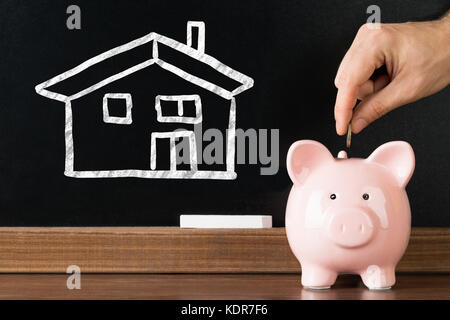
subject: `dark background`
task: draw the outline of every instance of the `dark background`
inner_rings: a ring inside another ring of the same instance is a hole
[[[284,225],[284,210],[291,183],[286,173],[285,156],[290,143],[300,139],[313,139],[322,142],[335,154],[345,147],[345,138],[335,135],[333,108],[336,91],[333,82],[336,71],[359,26],[367,20],[366,8],[374,1],[289,1],[285,0],[173,1],[55,1],[10,1],[0,0],[0,226],[143,226],[178,225],[180,213],[273,214],[275,227]],[[77,179],[64,177],[64,104],[35,94],[34,86],[100,53],[154,31],[184,43],[187,20],[200,20],[206,23],[206,52],[256,80],[254,87],[237,97],[237,128],[280,128],[280,171],[274,176],[259,176],[260,165],[237,165],[238,180],[227,181],[205,180],[163,180],[130,178],[114,179]],[[411,143],[416,153],[416,171],[407,189],[412,207],[412,222],[414,226],[450,226],[449,206],[450,150],[449,146],[450,92],[448,88],[438,94],[394,111],[374,123],[353,139],[349,156],[366,157],[380,144],[393,140],[405,140]],[[448,0],[432,1],[408,0],[404,1],[376,1],[381,8],[382,22],[436,19],[449,8]],[[81,6],[82,30],[66,29],[66,9],[71,3]]]

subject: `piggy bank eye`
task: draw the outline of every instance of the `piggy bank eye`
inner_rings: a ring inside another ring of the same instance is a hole
[[[362,197],[364,200],[368,200],[369,198],[369,194],[365,193],[362,195]]]
[[[336,193],[335,195],[334,193],[330,195],[330,199],[333,200],[337,199],[336,198]]]

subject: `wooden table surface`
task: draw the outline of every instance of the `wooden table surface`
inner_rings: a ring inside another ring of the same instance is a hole
[[[335,286],[331,290],[317,291],[303,289],[300,283],[300,276],[296,274],[160,274],[81,274],[81,290],[69,290],[66,286],[67,274],[0,274],[0,299],[201,299],[237,299],[384,299],[450,299],[450,274],[397,274],[397,285],[392,290],[384,291],[371,291],[365,288],[358,276],[346,275],[339,277]]]

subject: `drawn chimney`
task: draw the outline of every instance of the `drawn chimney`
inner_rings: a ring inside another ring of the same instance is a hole
[[[205,23],[201,21],[188,21],[187,26],[187,45],[195,49],[196,49],[202,53],[204,53],[205,47]],[[192,37],[195,32],[197,32],[197,45],[193,47],[192,41]]]

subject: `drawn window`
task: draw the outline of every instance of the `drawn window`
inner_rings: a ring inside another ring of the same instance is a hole
[[[202,115],[201,100],[198,95],[157,95],[155,101],[155,108],[157,112],[157,121],[165,123],[178,123],[197,124],[202,122]]]
[[[103,121],[106,123],[119,124],[128,125],[132,123],[132,98],[130,94],[126,93],[106,93],[103,98]],[[111,110],[114,104],[114,108],[115,107],[119,106],[124,115],[110,115],[114,114]]]

